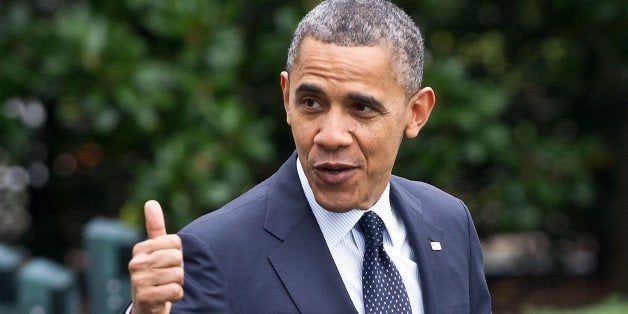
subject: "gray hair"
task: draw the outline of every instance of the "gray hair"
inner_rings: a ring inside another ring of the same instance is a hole
[[[408,97],[420,89],[423,69],[423,39],[419,29],[410,17],[400,8],[386,0],[328,0],[322,2],[311,11],[301,20],[296,29],[289,48],[286,68],[289,73],[298,60],[299,49],[303,39],[309,36],[320,41],[337,45],[350,47],[361,46],[384,46],[392,50],[393,57],[391,64],[395,77],[399,84],[403,86]]]

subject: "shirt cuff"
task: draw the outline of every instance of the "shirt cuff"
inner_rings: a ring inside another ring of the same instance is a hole
[[[132,302],[127,308],[125,312],[123,313],[126,314],[131,314],[132,310],[132,304],[133,306]]]

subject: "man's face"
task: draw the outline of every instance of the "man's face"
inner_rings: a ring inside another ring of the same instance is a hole
[[[344,47],[324,43],[308,37],[302,41],[298,58],[289,76],[285,71],[281,75],[281,84],[288,123],[291,127],[297,150],[303,169],[318,203],[329,211],[344,212],[355,208],[366,209],[372,206],[382,194],[389,179],[403,135],[411,138],[416,136],[427,120],[434,103],[434,94],[430,88],[424,88],[408,99],[402,86],[394,79],[390,61],[392,56],[390,50],[380,46],[370,47]]]

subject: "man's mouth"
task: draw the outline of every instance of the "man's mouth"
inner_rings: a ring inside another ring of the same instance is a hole
[[[330,163],[322,163],[314,165],[314,174],[319,178],[325,183],[330,184],[341,184],[347,181],[354,173],[357,169],[357,167],[353,165],[348,164]]]

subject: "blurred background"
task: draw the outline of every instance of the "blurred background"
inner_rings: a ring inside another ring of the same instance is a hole
[[[143,223],[142,209],[145,199],[158,199],[165,209],[169,232],[174,232],[194,218],[215,209],[271,174],[295,149],[283,113],[278,74],[284,67],[287,48],[296,23],[317,1],[118,0],[114,1],[63,0],[5,1],[0,2],[0,242],[18,256],[11,271],[0,262],[0,277],[9,278],[31,261],[44,259],[73,274],[82,311],[97,312],[87,296],[90,266],[89,239],[94,222],[102,222],[106,229],[134,234],[121,242],[133,242]],[[628,2],[621,0],[577,1],[555,0],[500,1],[400,0],[395,2],[413,17],[424,33],[427,52],[424,84],[435,88],[438,104],[420,138],[403,143],[395,173],[416,180],[427,181],[463,199],[469,206],[482,241],[495,313],[574,309],[626,311],[628,287],[628,117]],[[20,292],[0,289],[0,303],[20,299]],[[117,251],[123,270],[129,249]]]

